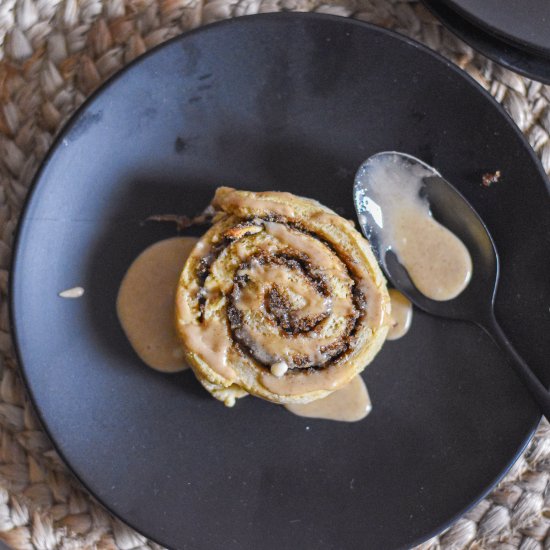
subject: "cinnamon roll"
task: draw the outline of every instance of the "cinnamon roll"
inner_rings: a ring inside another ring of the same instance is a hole
[[[355,229],[352,223],[315,201],[281,192],[251,192],[222,187],[217,190],[212,205],[216,212],[213,225],[194,247],[182,271],[176,295],[176,323],[188,360],[200,382],[215,397],[231,407],[238,397],[249,393],[276,403],[305,403],[324,397],[345,385],[372,360],[385,340],[389,323],[389,300],[385,281],[368,243]]]

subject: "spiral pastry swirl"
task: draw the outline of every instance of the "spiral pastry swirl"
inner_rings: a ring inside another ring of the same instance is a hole
[[[388,328],[389,300],[384,279],[367,241],[354,229],[353,224],[315,201],[280,192],[255,193],[219,187],[212,204],[216,212],[213,225],[197,244],[184,266],[177,292],[176,305],[177,327],[193,370],[206,389],[230,407],[236,399],[249,393],[277,403],[304,403],[324,397],[347,383],[371,361],[385,340]]]

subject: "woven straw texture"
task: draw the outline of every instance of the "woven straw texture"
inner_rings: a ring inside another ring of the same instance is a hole
[[[13,231],[32,177],[60,127],[90,93],[107,78],[148,49],[180,33],[203,24],[230,17],[269,11],[314,11],[354,17],[387,27],[412,37],[447,56],[474,77],[506,108],[541,158],[547,172],[550,167],[550,89],[501,68],[477,54],[441,27],[416,0],[336,0],[329,4],[318,0],[0,0],[0,417],[0,538],[15,549],[111,549],[160,548],[114,519],[92,500],[61,462],[37,422],[19,378],[9,331],[7,284]],[[435,548],[493,548],[531,550],[550,548],[550,497],[546,497],[550,470],[550,427],[544,421],[528,449],[497,489],[444,534],[421,546],[423,550]]]

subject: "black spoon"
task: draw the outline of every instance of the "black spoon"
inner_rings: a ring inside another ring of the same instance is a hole
[[[473,322],[485,330],[491,337],[508,355],[515,371],[538,404],[545,417],[550,419],[550,394],[512,345],[496,320],[494,313],[494,303],[499,277],[499,258],[492,237],[480,217],[466,199],[432,167],[410,155],[394,152],[381,152],[367,159],[359,170],[358,176],[367,162],[375,159],[398,157],[412,168],[419,165],[431,174],[424,177],[422,192],[428,200],[433,217],[460,238],[469,250],[473,262],[472,278],[465,290],[454,299],[446,301],[436,301],[426,297],[417,289],[394,253],[380,246],[382,228],[378,220],[371,215],[373,198],[369,195],[369,189],[362,178],[356,177],[354,188],[354,201],[362,231],[370,241],[375,254],[391,284],[400,291],[416,306],[427,313],[447,318]]]

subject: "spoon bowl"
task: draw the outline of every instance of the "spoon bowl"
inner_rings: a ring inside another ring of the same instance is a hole
[[[376,256],[390,283],[407,297],[415,306],[429,314],[456,320],[472,322],[483,328],[508,356],[511,365],[526,386],[546,417],[550,419],[550,394],[513,347],[496,320],[494,313],[494,302],[497,290],[499,274],[499,257],[493,240],[485,224],[469,202],[434,168],[408,154],[396,152],[381,152],[367,159],[359,169],[354,186],[354,201],[361,229],[370,242]],[[470,253],[473,267],[471,279],[467,287],[457,296],[451,300],[441,301],[432,300],[419,291],[394,252],[386,246],[382,246],[383,214],[364,178],[358,177],[371,161],[397,158],[412,170],[420,170],[422,174],[421,196],[427,198],[432,216],[461,240]]]

